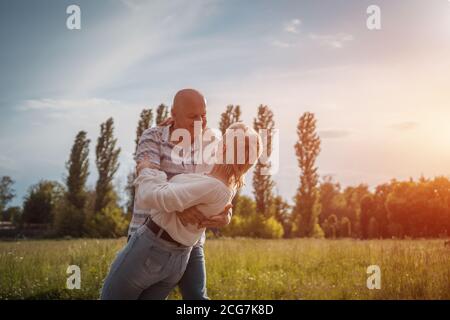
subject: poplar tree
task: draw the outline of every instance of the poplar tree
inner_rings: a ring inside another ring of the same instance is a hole
[[[256,164],[253,175],[253,186],[257,212],[267,219],[273,214],[272,206],[274,197],[273,192],[274,183],[271,177],[268,173],[272,165],[267,161],[262,162],[260,158]],[[267,160],[270,156],[272,152],[272,143],[275,124],[273,117],[273,113],[268,106],[260,105],[258,109],[257,117],[254,120],[254,128],[261,136],[263,144],[263,151],[267,156]]]
[[[320,208],[318,187],[318,176],[316,164],[316,159],[320,152],[320,139],[316,132],[316,120],[313,113],[307,112],[300,117],[297,128],[298,140],[295,146],[296,155],[298,159],[298,164],[301,172],[300,179],[300,184],[295,199],[294,217],[297,236],[308,237],[316,237],[323,236],[323,232],[318,223],[318,219],[320,212]]]
[[[72,205],[78,209],[84,209],[86,202],[86,184],[89,173],[89,162],[88,158],[89,152],[89,146],[90,140],[86,138],[87,134],[85,131],[80,131],[77,135],[71,150],[70,158],[66,164],[66,167],[68,171],[68,175],[66,179],[67,195],[67,199]]]
[[[96,196],[94,209],[96,213],[100,212],[112,201],[116,200],[115,197],[113,187],[113,182],[114,176],[119,167],[118,159],[121,149],[116,147],[117,141],[114,137],[114,123],[113,118],[109,118],[107,121],[101,124],[100,136],[97,141],[96,152],[96,164],[98,171],[98,179],[96,185]]]
[[[241,110],[239,105],[233,106],[235,105],[228,105],[225,111],[221,114],[221,118],[219,124],[219,128],[223,136],[225,134],[228,127],[234,123],[241,121],[240,116],[241,118]],[[238,191],[237,191],[234,198],[233,197],[232,203],[233,207],[237,207],[236,206],[239,201],[240,196],[240,192]]]
[[[65,179],[66,191],[64,199],[55,214],[55,228],[58,235],[82,236],[84,232],[84,225],[86,217],[86,208],[87,198],[86,183],[89,173],[89,162],[88,158],[89,152],[89,145],[90,141],[86,136],[86,131],[80,131],[76,136],[71,151],[69,159],[66,164],[68,172],[67,178]]]
[[[219,123],[219,128],[223,136],[223,134],[225,134],[227,128],[234,123],[241,121],[240,116],[241,118],[241,110],[239,105],[233,106],[235,105],[228,105],[226,108],[225,113],[224,111],[221,115],[221,119]]]
[[[161,104],[157,107],[156,114],[156,125],[160,125],[163,121],[167,119],[169,115],[169,109],[166,105],[162,104]]]

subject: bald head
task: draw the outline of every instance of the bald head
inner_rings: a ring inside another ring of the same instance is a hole
[[[205,99],[202,94],[198,91],[193,89],[182,89],[176,93],[174,98],[172,107],[171,111],[174,122],[175,128],[181,128],[186,129],[193,132],[194,126],[195,121],[202,121],[202,127],[205,128],[206,126],[206,103]]]
[[[200,106],[206,108],[206,103],[204,98],[202,94],[196,90],[192,89],[183,89],[178,91],[175,96],[173,102],[172,110],[176,112],[185,109],[191,109]]]

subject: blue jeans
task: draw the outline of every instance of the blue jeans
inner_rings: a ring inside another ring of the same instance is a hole
[[[104,282],[101,294],[101,300],[107,300],[166,299],[169,294],[180,280],[187,266],[192,247],[178,246],[170,242],[161,239],[150,230],[147,226],[143,225],[135,232],[123,250],[120,251],[111,266],[108,274]]]
[[[183,300],[209,300],[207,295],[206,284],[206,273],[204,253],[203,246],[196,246],[192,248],[186,269],[179,283],[178,283]]]

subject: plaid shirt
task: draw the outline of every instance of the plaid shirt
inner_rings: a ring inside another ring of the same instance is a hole
[[[212,164],[202,163],[195,161],[197,155],[203,151],[209,144],[219,140],[220,136],[217,132],[212,131],[214,138],[209,141],[203,141],[202,149],[198,146],[191,148],[191,152],[183,157],[182,148],[178,145],[173,144],[170,140],[170,126],[163,127],[157,126],[145,130],[140,139],[135,158],[136,161],[142,160],[144,156],[148,156],[149,161],[159,166],[161,171],[164,171],[169,179],[178,174],[183,173],[200,173],[209,172],[212,168]],[[133,213],[128,232],[128,236],[132,235],[145,221],[148,215],[150,215],[154,209],[148,210],[143,210],[139,209],[134,206]],[[203,245],[205,240],[205,232],[195,246]]]

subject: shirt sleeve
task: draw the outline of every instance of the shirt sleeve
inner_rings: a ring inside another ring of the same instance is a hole
[[[146,155],[152,163],[156,165],[160,166],[161,162],[161,139],[160,134],[156,128],[150,128],[146,129],[139,140],[138,146],[136,151],[135,160],[136,161],[142,160]]]
[[[192,206],[210,202],[212,198],[208,197],[215,189],[210,184],[209,180],[197,179],[184,182],[171,182],[167,180],[167,175],[163,172],[158,170],[146,168],[142,170],[139,176],[135,181],[136,193],[136,203],[139,208],[146,209],[156,209],[160,211],[167,212],[183,211]]]

